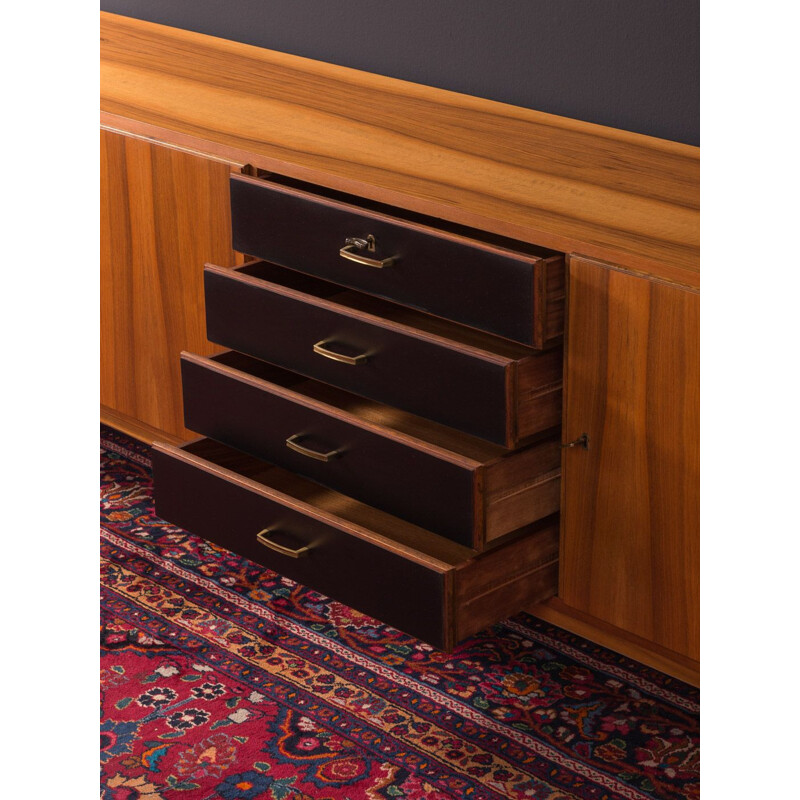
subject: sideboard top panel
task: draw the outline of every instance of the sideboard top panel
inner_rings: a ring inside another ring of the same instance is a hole
[[[579,253],[685,285],[699,286],[699,148],[591,124],[107,13],[101,12],[101,121],[104,126],[229,161],[261,168],[561,251]]]

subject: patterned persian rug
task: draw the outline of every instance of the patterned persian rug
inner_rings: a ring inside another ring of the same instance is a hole
[[[443,800],[453,798],[526,798],[532,800],[625,800],[699,798],[698,692],[694,688],[522,613],[464,642],[449,656],[332,600],[206,542],[153,516],[148,447],[105,427],[101,433],[101,524],[102,558],[101,645],[102,720],[101,727],[102,797],[106,800],[234,800],[322,798],[345,800]]]

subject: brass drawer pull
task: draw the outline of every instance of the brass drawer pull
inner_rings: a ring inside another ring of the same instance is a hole
[[[274,551],[286,556],[294,558],[299,558],[305,556],[310,550],[311,546],[304,546],[298,549],[293,549],[280,545],[268,538],[268,535],[275,532],[275,529],[267,528],[258,533],[256,537],[259,543]]]
[[[350,356],[330,350],[327,346],[331,340],[323,340],[313,345],[313,351],[318,354],[325,357],[345,364],[354,365],[365,363],[368,359],[367,354],[360,354],[356,356]]]
[[[341,257],[363,265],[375,268],[382,268],[390,266],[397,260],[397,256],[392,256],[382,259],[377,259],[361,254],[356,251],[365,249],[370,252],[375,252],[375,240],[374,236],[370,235],[365,239],[357,237],[348,237],[345,241],[345,246],[340,249],[339,253]]]
[[[338,455],[340,451],[336,449],[330,451],[326,453],[311,449],[300,444],[298,440],[303,438],[303,434],[295,434],[285,440],[286,446],[295,451],[301,454],[314,459],[325,462],[329,462]]]

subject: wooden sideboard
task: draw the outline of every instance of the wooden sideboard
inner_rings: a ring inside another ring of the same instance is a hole
[[[206,340],[202,264],[210,261],[226,268],[244,262],[231,246],[229,175],[274,173],[483,232],[563,252],[568,259],[563,431],[562,485],[559,596],[529,609],[532,613],[693,683],[699,675],[699,149],[108,14],[101,12],[101,415],[103,420],[144,439],[176,442],[190,436],[183,424],[179,352],[210,355],[221,350]]]

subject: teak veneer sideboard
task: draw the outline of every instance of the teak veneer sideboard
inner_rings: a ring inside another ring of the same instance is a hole
[[[302,299],[322,312],[339,311],[402,336],[447,343],[456,331],[460,349],[515,372],[531,346],[563,347],[563,398],[558,596],[528,608],[531,613],[692,683],[699,678],[699,150],[695,148],[439,90],[101,12],[101,416],[107,423],[168,449],[195,434],[184,426],[184,400],[194,425],[219,424],[195,398],[182,396],[182,377],[206,385],[225,380],[245,403],[294,401],[371,436],[375,425],[350,412],[346,395],[307,382],[300,388],[278,371],[247,376],[248,356],[229,354],[206,338],[206,293],[211,280],[244,292],[263,270],[233,248],[230,189],[274,178],[286,186],[315,187],[334,204],[358,197],[375,216],[398,214],[409,228],[434,224],[455,241],[479,235],[488,250],[531,251],[532,264],[559,253],[565,282],[541,268],[527,302],[533,327],[525,329],[524,305],[511,304],[502,346],[433,320],[428,334],[414,333],[423,315],[409,316],[368,300],[338,299],[320,284],[297,285],[275,268],[274,302]],[[515,480],[524,504],[505,491],[493,515],[458,526],[465,543],[440,546],[423,562],[444,580],[443,614],[458,606],[453,636],[461,637],[483,624],[469,598],[504,591],[504,552],[518,546],[501,538],[535,502],[549,510],[555,484],[529,477],[549,468],[547,450],[492,467],[503,480]],[[411,452],[462,452],[446,458],[479,470],[506,447],[517,448],[517,410],[505,429],[475,429],[496,443],[469,447],[439,421],[422,426],[446,448],[418,444],[417,422],[396,421],[391,446]],[[466,567],[467,548],[498,537],[484,571]],[[176,470],[190,468],[212,444],[171,451]],[[445,317],[460,312],[432,290],[423,309]],[[433,509],[423,521],[446,532],[449,523]],[[273,495],[242,478],[238,485],[268,499]],[[313,512],[324,523],[343,526],[326,512]],[[260,247],[237,233],[241,248]],[[498,270],[497,286],[511,286]],[[493,503],[489,487],[481,503]]]

